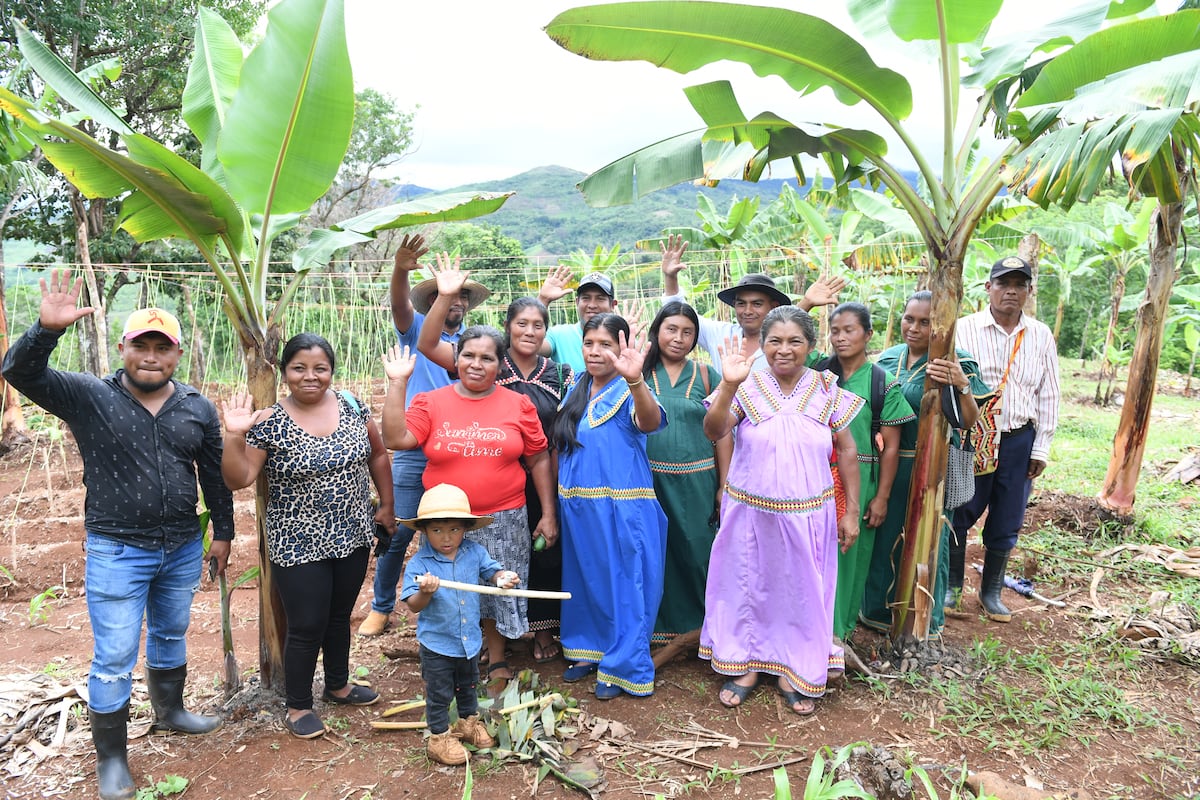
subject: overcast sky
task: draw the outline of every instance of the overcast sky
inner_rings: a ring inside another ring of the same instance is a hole
[[[827,89],[800,100],[779,78],[758,78],[742,64],[718,64],[684,76],[643,62],[593,62],[554,45],[542,29],[560,12],[586,3],[546,0],[346,0],[347,27],[357,88],[369,87],[391,94],[403,109],[419,106],[415,122],[415,150],[394,171],[402,181],[441,190],[469,182],[504,178],[541,165],[558,165],[589,172],[648,143],[700,126],[698,118],[682,94],[683,87],[723,78],[730,79],[748,117],[770,109],[794,123],[822,121],[867,127],[884,134],[882,122],[862,104],[850,109],[838,103]],[[1068,9],[1080,0],[1007,0],[993,30],[1019,30],[1046,8]],[[919,106],[908,123],[926,147],[937,141],[940,113],[934,105]],[[905,74],[917,89],[916,103],[921,102],[920,60],[907,60],[900,53],[878,53],[875,62]],[[792,0],[796,10],[819,14],[852,32],[838,0]],[[1159,0],[1160,9],[1167,10],[1175,3]]]

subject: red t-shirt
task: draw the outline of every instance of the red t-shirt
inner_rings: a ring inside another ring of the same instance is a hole
[[[525,504],[526,473],[519,459],[547,450],[548,444],[534,405],[525,395],[499,388],[483,398],[467,398],[460,395],[454,385],[415,395],[406,413],[407,429],[416,437],[429,461],[422,479],[426,489],[443,482],[462,488],[469,497],[474,515],[485,515],[521,507]]]

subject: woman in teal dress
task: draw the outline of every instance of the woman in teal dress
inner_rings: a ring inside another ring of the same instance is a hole
[[[575,663],[564,671],[563,680],[572,683],[597,672],[596,698],[607,701],[624,693],[641,697],[654,693],[654,667],[650,654],[650,640],[662,594],[667,522],[655,495],[646,450],[646,436],[667,427],[667,418],[642,375],[644,357],[638,344],[628,343],[629,325],[616,314],[598,314],[583,325],[583,349],[586,371],[571,388],[554,423],[553,438],[559,451],[559,502],[563,561],[562,586],[572,597],[562,602],[561,641],[565,657]]]
[[[656,494],[668,521],[663,594],[652,639],[661,644],[680,634],[698,630],[702,624],[709,557],[715,535],[719,499],[732,450],[732,437],[727,435],[713,444],[703,432],[704,400],[718,384],[721,376],[715,369],[687,358],[697,345],[698,317],[691,305],[673,300],[664,305],[649,327],[649,345],[642,374],[672,422],[665,431],[647,439],[647,450]]]
[[[874,331],[869,310],[864,304],[851,302],[838,305],[829,316],[830,343],[833,353],[826,368],[838,375],[838,386],[866,400],[867,405],[848,427],[857,447],[862,516],[859,538],[847,551],[838,553],[837,588],[834,611],[834,636],[843,641],[856,627],[873,552],[877,528],[886,517],[890,499],[894,494],[894,480],[897,469],[901,426],[916,420],[916,416],[892,374],[885,375],[879,435],[872,434],[872,381],[873,365],[867,360],[866,349]],[[839,464],[839,471],[850,466]]]
[[[973,424],[978,414],[978,403],[991,395],[991,390],[981,381],[978,365],[967,351],[957,350],[957,361],[943,359],[927,360],[930,334],[931,292],[919,290],[907,300],[901,322],[901,335],[904,342],[882,352],[875,363],[897,376],[901,390],[913,408],[919,409],[927,372],[936,382],[951,384],[958,388],[970,387],[962,402],[964,420],[968,425]],[[877,532],[859,622],[878,631],[889,631],[892,622],[891,603],[895,600],[894,581],[901,549],[897,544],[905,524],[908,506],[908,498],[918,432],[918,421],[915,417],[901,428],[899,462],[885,520]],[[948,576],[950,527],[943,525],[934,593],[935,599],[945,596]],[[934,602],[932,611],[931,632],[939,631],[944,623],[943,603]],[[956,585],[961,591],[962,571],[960,560]]]

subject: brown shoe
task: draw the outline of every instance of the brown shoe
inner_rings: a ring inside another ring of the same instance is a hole
[[[452,766],[464,764],[468,761],[467,751],[451,732],[447,732],[440,734],[431,734],[427,741],[427,756],[432,760],[439,763]]]
[[[490,735],[477,713],[464,719],[460,719],[451,727],[450,732],[453,736],[470,744],[477,748],[491,748],[496,746],[497,740]]]
[[[360,625],[357,632],[358,636],[371,637],[376,637],[382,635],[390,626],[390,618],[388,614],[372,610]]]

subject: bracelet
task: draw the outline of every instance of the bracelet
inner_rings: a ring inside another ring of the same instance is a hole
[[[627,384],[629,388],[635,387],[644,383],[644,378],[640,378],[635,382],[630,382]]]

